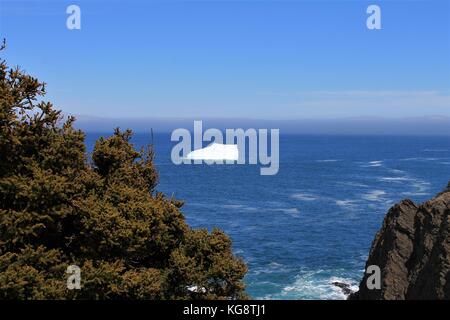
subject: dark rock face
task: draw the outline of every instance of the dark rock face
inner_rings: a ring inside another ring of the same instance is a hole
[[[366,270],[369,265],[378,265],[381,271],[381,289],[368,289],[366,283],[370,274],[365,274],[359,286],[359,291],[350,295],[349,299],[450,299],[450,182],[448,188],[432,199],[420,205],[415,204],[409,200],[404,200],[390,209],[385,218],[382,226],[374,239],[366,265]]]
[[[344,295],[345,294],[347,296],[353,293],[353,290],[351,289],[351,285],[347,283],[336,281],[334,282],[332,282],[332,284],[341,289]]]

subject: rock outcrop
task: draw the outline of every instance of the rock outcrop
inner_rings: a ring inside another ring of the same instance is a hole
[[[409,200],[404,200],[390,209],[385,218],[382,226],[374,239],[366,265],[366,269],[373,264],[381,269],[381,289],[368,289],[367,280],[370,274],[365,274],[359,286],[359,291],[350,295],[349,299],[436,299],[450,299],[450,182],[448,187],[434,198],[420,205],[416,204]]]

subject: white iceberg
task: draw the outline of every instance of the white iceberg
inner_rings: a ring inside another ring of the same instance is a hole
[[[208,146],[204,148],[195,150],[189,153],[185,158],[192,160],[224,160],[237,161],[239,157],[238,146],[233,144],[227,144],[213,143]]]

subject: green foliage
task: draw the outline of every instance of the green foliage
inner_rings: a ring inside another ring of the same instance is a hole
[[[3,59],[0,63],[0,299],[233,299],[246,297],[242,280],[246,272],[246,265],[232,254],[230,238],[217,228],[210,233],[205,230],[193,230],[186,224],[180,209],[182,202],[167,198],[155,190],[158,176],[153,165],[153,149],[136,151],[130,141],[133,132],[116,130],[110,138],[101,138],[96,142],[91,163],[87,160],[83,132],[73,127],[74,117],[64,121],[60,111],[55,110],[50,102],[40,101],[45,92],[45,84],[22,72],[19,68],[9,69]],[[81,268],[81,290],[67,290],[67,267],[74,264]]]

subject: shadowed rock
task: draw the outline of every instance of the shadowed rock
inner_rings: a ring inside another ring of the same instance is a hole
[[[387,214],[381,228],[374,239],[366,265],[366,270],[369,265],[378,265],[381,270],[381,289],[375,289],[369,290],[366,285],[367,279],[371,274],[365,274],[359,286],[359,291],[350,295],[349,299],[450,299],[450,182],[446,189],[434,198],[420,205],[416,204],[409,200],[404,200],[392,207]]]
[[[351,286],[350,284],[338,281],[335,281],[331,283],[333,284],[333,285],[341,289],[344,295],[348,296],[354,292],[351,288]]]

